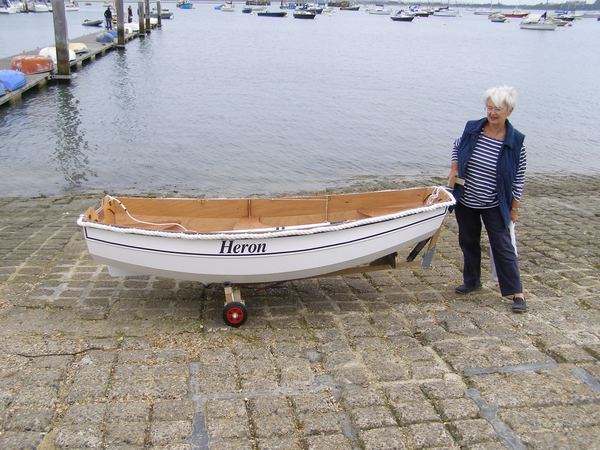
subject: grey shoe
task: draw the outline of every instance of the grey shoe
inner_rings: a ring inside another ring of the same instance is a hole
[[[477,284],[474,286],[469,286],[465,284],[463,284],[455,288],[455,292],[461,294],[467,294],[474,291],[479,289],[482,287],[481,284]]]
[[[526,302],[524,298],[521,298],[513,297],[513,301],[512,310],[513,313],[523,313],[528,311],[528,308]]]

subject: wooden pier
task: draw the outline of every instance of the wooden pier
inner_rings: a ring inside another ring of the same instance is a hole
[[[83,66],[93,61],[98,57],[102,57],[108,52],[118,47],[116,39],[110,43],[101,43],[96,41],[96,37],[106,30],[99,28],[97,32],[92,33],[69,40],[69,43],[84,43],[88,48],[88,52],[77,55],[76,59],[70,62],[71,70],[78,70]],[[46,73],[26,75],[26,85],[19,89],[13,92],[7,91],[5,95],[0,97],[0,106],[19,102],[23,94],[31,89],[44,87],[50,81],[56,81],[60,79],[56,74],[56,69],[52,72],[46,72]],[[40,49],[36,49],[16,55],[0,59],[0,70],[11,69],[11,61],[15,56],[28,55],[37,55]],[[126,43],[142,34],[137,32],[130,34],[125,34],[125,40]]]

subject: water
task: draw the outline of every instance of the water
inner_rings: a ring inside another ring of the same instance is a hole
[[[212,5],[198,5],[186,12],[164,3],[176,16],[146,38],[131,41],[124,52],[113,51],[79,71],[70,85],[52,85],[42,92],[27,96],[21,105],[0,109],[0,195],[51,195],[104,190],[117,193],[172,192],[226,196],[352,188],[367,183],[391,183],[404,179],[447,175],[452,142],[459,136],[466,120],[484,116],[481,94],[488,86],[507,84],[517,87],[521,99],[510,120],[527,135],[528,173],[587,173],[600,171],[600,129],[597,124],[600,23],[592,19],[579,20],[573,27],[550,32],[520,30],[516,19],[506,24],[494,24],[465,10],[461,18],[432,17],[408,23],[392,22],[389,17],[342,11],[310,21],[259,17],[245,14],[217,12]],[[53,35],[51,14],[0,16],[0,57],[52,43]],[[79,24],[86,18],[102,18],[102,5],[81,6],[81,11],[68,14],[70,38],[92,32]]]

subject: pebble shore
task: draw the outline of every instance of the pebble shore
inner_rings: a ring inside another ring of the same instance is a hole
[[[484,256],[483,289],[462,297],[453,290],[462,281],[454,215],[447,218],[431,269],[402,269],[338,277],[292,281],[268,289],[242,289],[251,316],[241,329],[226,328],[221,321],[222,288],[153,277],[110,278],[105,267],[92,262],[76,219],[87,207],[97,204],[101,196],[0,198],[0,448],[220,449],[526,449],[593,449],[600,443],[600,176],[535,175],[528,178],[517,232],[522,277],[530,312],[519,316],[510,312],[510,299],[502,298],[489,274],[489,259]]]

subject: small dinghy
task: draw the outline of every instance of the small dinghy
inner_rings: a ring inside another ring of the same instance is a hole
[[[33,74],[51,72],[54,68],[54,64],[51,58],[47,56],[31,55],[20,55],[12,58],[11,63],[11,68],[22,72],[25,74]]]
[[[26,78],[24,74],[20,71],[16,70],[0,70],[0,81],[7,90],[13,92],[25,86],[26,82]]]
[[[43,56],[51,58],[51,59],[55,65],[57,64],[57,60],[56,47],[45,47],[47,48],[42,48],[39,53],[40,56]],[[69,57],[69,62],[72,62],[77,60],[76,54],[73,50],[69,49],[68,51]]]
[[[99,209],[90,208],[76,222],[82,227],[89,251],[96,261],[107,265],[112,276],[149,274],[204,283],[225,283],[228,289],[224,318],[227,325],[238,326],[242,324],[231,318],[230,310],[235,307],[238,315],[247,316],[237,288],[232,288],[230,284],[268,283],[328,275],[345,271],[367,271],[395,267],[397,252],[416,245],[407,260],[413,261],[430,239],[434,243],[443,220],[455,200],[442,186],[421,188],[306,197],[228,199],[206,199],[142,198],[105,196]]]
[[[82,43],[79,43],[73,42],[68,44],[69,50],[72,50],[77,56],[77,54],[81,54],[89,52],[89,49],[86,44]]]
[[[84,26],[93,26],[98,27],[102,25],[103,24],[103,20],[97,19],[99,20],[93,20],[85,19],[82,24]]]

